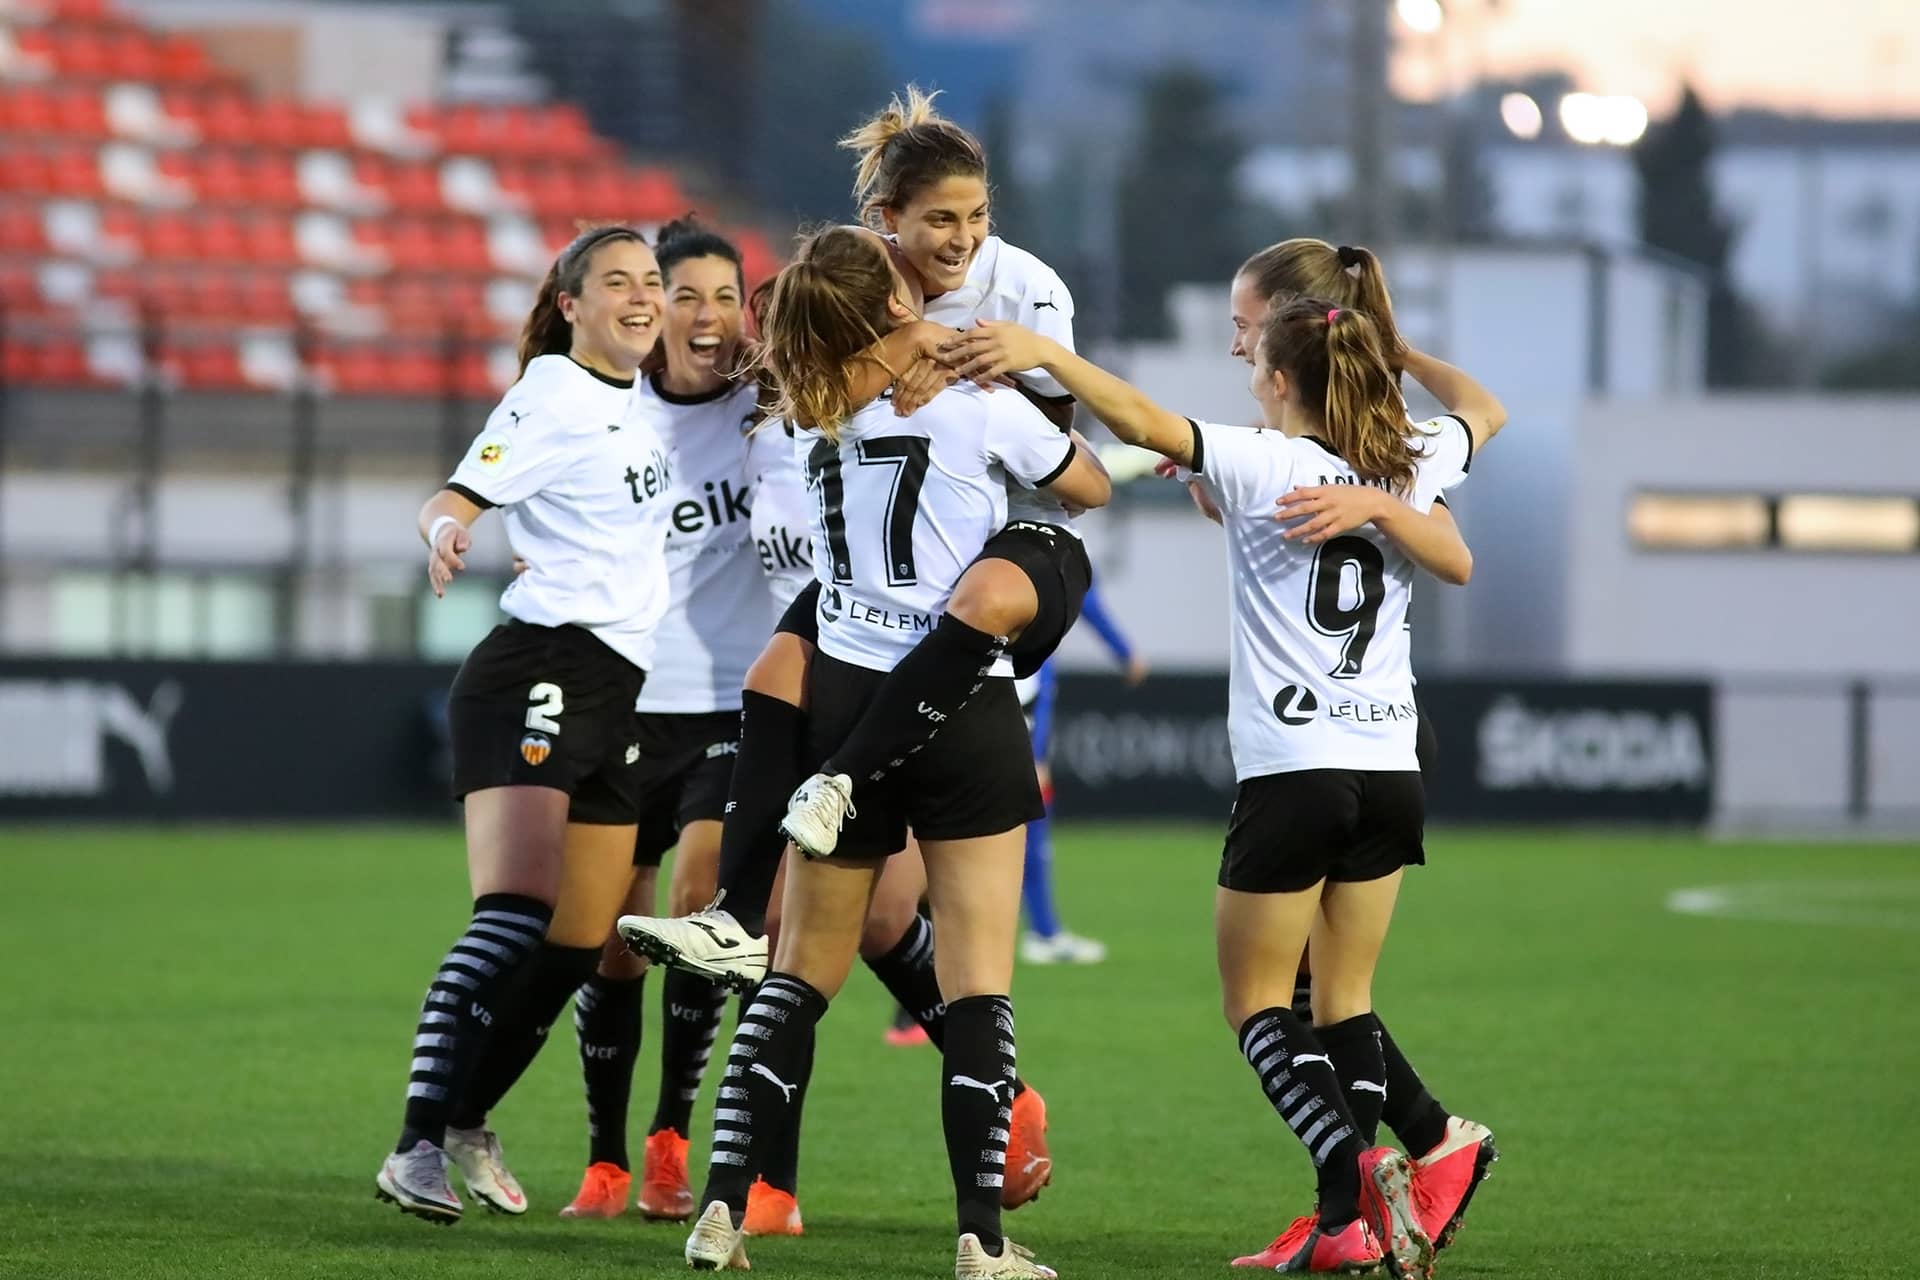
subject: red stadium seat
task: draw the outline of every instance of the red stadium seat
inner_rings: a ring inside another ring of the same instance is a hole
[[[169,34],[161,38],[157,50],[157,78],[165,82],[186,85],[203,84],[213,72],[204,48],[199,41],[182,34]]]
[[[254,215],[245,225],[243,233],[246,239],[248,260],[257,265],[292,266],[300,260],[295,244],[291,224],[286,217],[268,212]]]
[[[26,202],[9,202],[0,206],[0,254],[37,255],[45,252],[48,248],[41,216],[37,206]]]

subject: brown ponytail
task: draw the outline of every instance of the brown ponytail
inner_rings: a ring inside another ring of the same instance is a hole
[[[794,260],[775,277],[762,320],[762,366],[770,373],[776,399],[769,412],[836,441],[838,429],[857,408],[852,399],[851,374],[855,359],[892,327],[887,305],[895,284],[886,256],[867,233],[852,227],[835,225],[805,240]]]
[[[1404,367],[1406,345],[1396,329],[1389,292],[1378,257],[1365,247],[1329,244],[1314,238],[1296,238],[1274,244],[1249,257],[1236,274],[1251,281],[1256,294],[1270,304],[1283,303],[1294,297],[1329,299],[1343,309],[1361,312],[1374,324],[1396,377]]]
[[[568,353],[572,347],[571,325],[559,308],[559,295],[578,296],[584,286],[594,252],[602,245],[618,241],[634,241],[644,246],[648,243],[640,231],[619,223],[586,228],[558,255],[542,282],[518,342],[519,375],[523,375],[531,361],[541,355]]]
[[[1303,406],[1318,411],[1329,445],[1362,479],[1380,483],[1403,496],[1411,490],[1418,454],[1412,445],[1413,431],[1379,329],[1365,313],[1320,298],[1295,299],[1278,306],[1269,316],[1260,338],[1259,353],[1267,368],[1284,372]]]
[[[839,140],[839,146],[857,153],[853,193],[865,222],[879,230],[881,209],[901,210],[919,190],[951,176],[987,177],[987,159],[981,144],[966,130],[940,116],[932,105],[939,92],[925,93],[909,83],[905,102],[896,94],[885,109]]]

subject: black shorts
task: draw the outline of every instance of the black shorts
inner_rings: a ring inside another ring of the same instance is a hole
[[[1017,679],[1033,675],[1056,650],[1079,617],[1093,572],[1083,541],[1063,527],[1016,520],[987,541],[976,559],[1003,559],[1019,567],[1033,583],[1039,604],[1035,619],[1008,648]]]
[[[836,855],[858,859],[883,858],[903,849],[909,827],[920,840],[955,840],[994,835],[1020,828],[1044,815],[1028,737],[1012,679],[991,677],[970,701],[964,715],[934,734],[928,744],[880,781],[858,785],[853,798],[856,815],[845,820]],[[810,713],[804,729],[802,765],[808,773],[841,746],[888,674],[846,663],[819,652],[809,668]]]
[[[1249,779],[1240,783],[1224,847],[1218,883],[1222,888],[1249,893],[1284,893],[1305,890],[1323,879],[1339,882],[1362,882],[1385,877],[1404,866],[1423,864],[1424,790],[1419,772],[1321,769],[1280,773]]]
[[[447,702],[455,800],[487,788],[514,785],[548,786],[570,795],[569,821],[621,826],[637,821],[638,809],[634,704],[646,674],[582,627],[543,627],[514,619],[495,627],[469,655],[454,679]]]
[[[731,710],[706,713],[638,713],[636,721],[639,820],[634,865],[657,867],[689,822],[723,819],[739,745],[740,712]]]
[[[804,587],[786,609],[775,629],[776,633],[786,633],[796,635],[812,645],[818,645],[818,618],[817,611],[821,584],[816,580]]]

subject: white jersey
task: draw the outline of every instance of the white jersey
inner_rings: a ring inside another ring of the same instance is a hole
[[[963,286],[927,301],[924,318],[962,330],[981,319],[1016,322],[1075,351],[1072,323],[1074,304],[1070,293],[1057,274],[1036,256],[993,235],[983,241],[970,264]],[[1016,486],[1009,494],[1009,518],[1072,527],[1066,512],[1050,495]],[[1015,374],[1017,380],[1043,397],[1064,398],[1071,394],[1042,368]]]
[[[673,469],[667,448],[640,407],[633,386],[590,371],[563,354],[536,357],[498,405],[446,485],[480,505],[499,507],[512,552],[529,567],[510,582],[499,601],[507,615],[541,626],[580,625],[641,669],[652,668],[657,627],[668,606],[669,590],[664,551]]]
[[[784,609],[814,578],[809,516],[812,503],[790,430],[784,423],[770,422],[753,432],[749,446],[748,471],[754,483],[752,533],[760,563],[778,608]]]
[[[763,647],[774,626],[773,604],[751,538],[747,427],[753,423],[756,389],[751,382],[727,385],[704,397],[676,397],[650,378],[637,389],[637,398],[674,457],[674,477],[665,547],[671,585],[671,603],[660,624],[655,662],[635,707],[641,712],[691,714],[739,709],[745,673]]]
[[[1072,460],[1075,446],[1023,398],[967,386],[951,389],[908,418],[897,417],[887,397],[870,402],[841,426],[838,446],[813,432],[797,432],[795,445],[813,501],[809,517],[816,577],[820,584],[819,649],[836,659],[871,669],[890,670],[934,627],[956,583],[984,545],[1005,523],[1009,482],[1031,487],[1053,482]],[[1011,675],[1011,664],[1003,657],[993,674]]]
[[[1365,483],[1320,440],[1243,427],[1196,423],[1194,472],[1205,479],[1221,510],[1228,541],[1232,613],[1229,733],[1238,779],[1307,769],[1414,770],[1417,715],[1413,700],[1407,611],[1415,565],[1387,536],[1369,525],[1314,547],[1282,537],[1287,525],[1273,519],[1276,500],[1295,486]],[[1408,504],[1429,511],[1439,493],[1463,480],[1471,460],[1472,440],[1461,419],[1448,415],[1417,426],[1425,441]]]

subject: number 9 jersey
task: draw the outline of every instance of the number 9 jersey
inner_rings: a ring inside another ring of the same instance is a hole
[[[1274,519],[1276,500],[1295,487],[1366,483],[1325,442],[1311,436],[1289,438],[1274,430],[1195,423],[1193,472],[1205,481],[1221,511],[1228,541],[1232,619],[1229,730],[1237,779],[1310,769],[1416,771],[1416,726],[1407,616],[1415,565],[1387,536],[1369,524],[1316,546],[1283,538],[1288,525]],[[1416,473],[1408,504],[1425,513],[1438,495],[1463,480],[1471,463],[1472,439],[1461,419],[1449,415],[1416,426]]]
[[[1075,445],[1019,394],[956,385],[908,418],[897,417],[887,397],[870,402],[840,426],[838,445],[814,432],[798,431],[794,442],[812,501],[809,517],[815,576],[821,587],[817,613],[820,650],[842,662],[888,672],[934,628],[960,576],[1007,519],[1008,485],[1037,489],[1055,481],[1073,461]],[[1002,657],[991,674],[1011,676],[1012,664]]]

